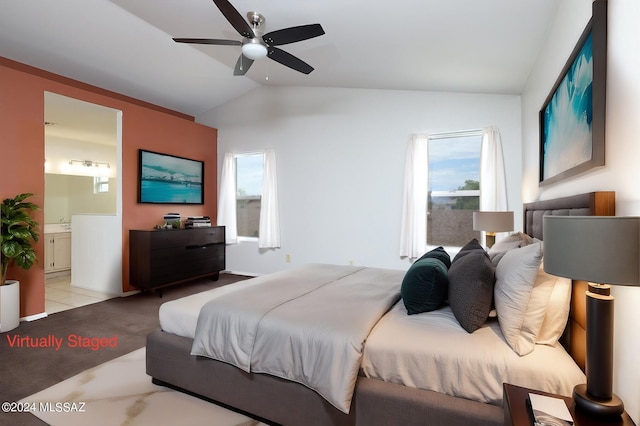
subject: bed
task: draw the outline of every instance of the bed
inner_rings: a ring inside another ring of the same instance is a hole
[[[293,286],[302,304],[265,323],[277,324],[297,310],[304,309],[313,324],[317,304],[308,294],[319,292],[321,297],[336,282],[340,282],[341,302],[347,303],[351,293],[359,303],[357,311],[370,311],[373,319],[362,319],[340,305],[328,322],[332,324],[312,334],[326,336],[341,335],[345,324],[359,323],[358,327],[347,327],[349,332],[330,350],[331,358],[345,358],[348,363],[336,369],[335,376],[345,378],[338,395],[327,395],[326,378],[308,371],[296,372],[290,377],[289,358],[310,355],[308,350],[285,346],[298,335],[310,334],[292,329],[281,335],[260,342],[255,331],[232,334],[238,324],[226,324],[217,312],[227,307],[229,311],[243,310],[247,293],[235,292],[233,285],[167,303],[160,309],[161,329],[150,334],[147,339],[146,368],[154,383],[173,387],[205,398],[276,424],[293,425],[373,425],[377,424],[482,425],[503,425],[502,381],[568,394],[574,383],[583,380],[584,358],[584,297],[574,297],[582,291],[584,283],[574,282],[570,290],[573,294],[568,322],[558,345],[535,344],[535,351],[520,356],[509,347],[497,358],[508,358],[508,363],[497,362],[487,369],[483,351],[476,348],[490,346],[507,346],[498,320],[490,319],[472,333],[462,330],[453,311],[446,306],[426,315],[408,315],[396,285],[388,286],[384,282],[401,282],[405,272],[352,267],[326,268],[322,265],[308,265],[305,272],[310,278],[309,288]],[[595,192],[558,199],[528,203],[523,206],[525,233],[532,239],[542,237],[542,216],[546,214],[571,215],[615,215],[615,195],[611,192]],[[553,363],[564,367],[532,384],[525,377],[526,369],[545,370],[539,365],[548,365],[549,356],[556,357]],[[363,294],[351,289],[362,275],[368,282],[375,276],[385,278],[376,283],[376,296],[363,300]],[[282,304],[280,291],[257,301],[264,311],[259,316]],[[201,338],[204,324],[221,324],[223,340]],[[449,339],[447,344],[427,345],[437,351],[426,360],[416,342],[438,341]],[[360,354],[356,349],[357,371],[352,379],[344,371],[353,371],[353,348],[358,349],[363,332],[365,341]],[[242,282],[240,286],[249,288],[274,279],[273,275]],[[295,279],[286,271],[275,275],[276,285],[286,286],[286,281]],[[287,347],[286,356],[276,356],[274,361],[265,358],[274,348]],[[456,359],[437,352],[447,345],[452,345]],[[240,318],[243,330],[262,322]],[[243,339],[259,343],[257,347],[244,347]],[[214,304],[206,321],[203,306]],[[424,377],[443,376],[435,385]],[[426,372],[421,375],[407,375],[406,370]],[[493,344],[477,343],[484,338],[493,339]],[[386,365],[409,367],[399,371]],[[409,353],[409,358],[396,356],[398,352]],[[229,354],[235,360],[221,359]]]

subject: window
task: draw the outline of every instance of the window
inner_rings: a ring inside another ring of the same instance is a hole
[[[264,153],[257,153],[255,154],[239,154],[235,156],[236,164],[236,200],[237,234],[240,237],[248,237],[257,238],[259,235],[259,225],[262,190]]]
[[[104,193],[109,192],[109,177],[107,176],[95,176],[94,179],[94,193]]]
[[[461,247],[474,238],[480,239],[480,232],[473,231],[473,211],[478,211],[480,204],[480,161],[482,138],[481,130],[471,132],[442,134],[430,137],[428,141],[428,171],[427,244],[431,246],[450,246]]]

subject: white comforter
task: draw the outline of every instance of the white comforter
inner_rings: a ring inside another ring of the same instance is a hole
[[[341,411],[348,413],[360,365],[365,340],[375,324],[400,299],[400,287],[405,271],[330,265],[309,265],[255,279],[241,290],[222,295],[210,301],[201,309],[198,319],[192,353],[229,363],[248,372],[266,373],[300,383],[314,390]]]
[[[403,303],[399,302],[377,324],[371,332],[366,344],[361,365],[363,376],[496,405],[502,405],[504,382],[563,395],[571,395],[574,385],[585,382],[585,376],[560,344],[554,346],[536,345],[535,350],[526,356],[520,356],[511,349],[504,339],[497,319],[491,319],[473,333],[468,333],[461,327],[449,307],[415,315],[407,315]]]

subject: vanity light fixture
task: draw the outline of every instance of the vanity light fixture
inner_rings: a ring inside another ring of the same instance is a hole
[[[78,164],[87,167],[94,167],[105,166],[110,169],[110,163],[106,162],[101,162],[89,160],[69,160],[69,165],[73,165]]]

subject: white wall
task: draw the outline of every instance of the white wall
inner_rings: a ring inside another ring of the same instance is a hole
[[[112,295],[122,295],[122,235],[120,231],[122,227],[120,215],[90,215],[80,214],[72,216],[73,229],[72,234],[72,259],[71,286],[81,288]]]
[[[556,21],[549,35],[549,40],[530,76],[527,87],[522,97],[523,113],[523,170],[522,197],[525,202],[599,190],[616,190],[616,211],[618,215],[640,215],[640,189],[638,185],[638,173],[640,162],[640,80],[638,71],[640,66],[640,3],[636,0],[622,0],[608,1],[608,42],[606,144],[606,166],[543,188],[538,188],[538,125],[537,114],[591,15],[591,3],[583,0],[564,0],[559,7]],[[616,298],[615,359],[614,391],[624,400],[627,411],[637,424],[640,420],[640,370],[637,365],[640,360],[640,310],[640,288],[613,287],[612,292]]]
[[[517,209],[521,204],[521,165],[519,161],[508,161],[521,158],[520,98],[515,96],[458,94],[444,93],[325,88],[295,88],[261,87],[200,117],[199,122],[218,128],[218,153],[221,160],[225,151],[240,152],[272,147],[276,152],[281,215],[282,249],[259,252],[256,243],[243,243],[227,247],[227,269],[236,272],[263,274],[311,262],[364,265],[403,269],[409,266],[408,260],[399,258],[399,235],[406,149],[411,133],[465,130],[494,125],[501,130],[507,166],[509,205]],[[285,261],[287,253],[291,259],[290,264]]]

